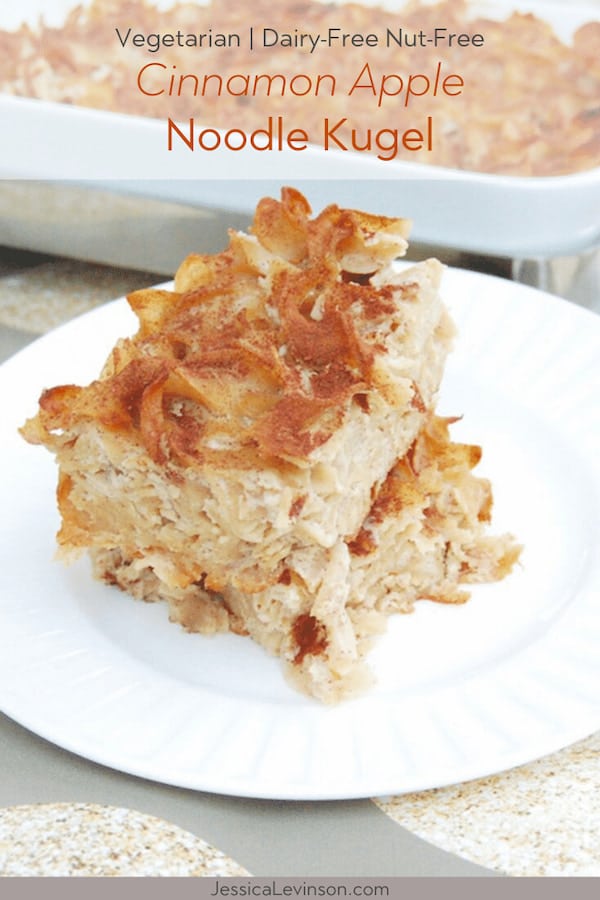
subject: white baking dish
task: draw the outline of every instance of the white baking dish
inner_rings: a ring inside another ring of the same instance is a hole
[[[362,205],[380,213],[412,217],[415,223],[414,239],[470,251],[522,258],[577,253],[600,244],[600,168],[576,174],[539,178],[491,175],[404,162],[384,162],[365,154],[334,152],[311,146],[301,153],[289,151],[263,153],[219,151],[198,155],[180,146],[168,154],[165,149],[165,122],[47,102],[0,95],[0,119],[5,137],[0,152],[0,176],[6,178],[73,180],[80,182],[103,182],[171,200],[247,212],[266,190],[277,192],[281,183],[301,183],[316,208],[327,202]],[[556,0],[477,3],[475,9],[500,18],[514,9],[531,10],[548,21],[565,41],[581,23],[600,18],[600,3],[591,0],[567,5]],[[0,28],[13,28],[24,20],[33,24],[41,13],[50,24],[59,24],[76,0],[24,0],[20,5],[0,10]],[[402,1],[384,3],[391,9],[401,9]]]

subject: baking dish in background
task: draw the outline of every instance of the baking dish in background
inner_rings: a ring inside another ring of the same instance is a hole
[[[366,154],[327,151],[311,144],[304,152],[235,152],[191,153],[180,146],[170,153],[165,151],[164,121],[12,96],[0,95],[0,114],[6,139],[0,152],[0,174],[4,179],[55,180],[106,188],[175,203],[248,214],[261,194],[277,192],[282,183],[303,181],[303,189],[316,209],[330,202],[365,207],[384,214],[409,216],[415,222],[413,240],[474,253],[517,259],[544,258],[584,253],[600,244],[600,168],[560,176],[540,177],[493,175],[408,162],[383,162]],[[581,23],[600,18],[600,3],[584,0],[566,5],[554,0],[474,3],[475,10],[500,19],[512,10],[531,11],[548,22],[565,42]],[[16,28],[21,20],[34,24],[41,12],[50,24],[57,24],[75,4],[74,0],[25,0],[19,7],[0,12],[0,28]],[[391,10],[402,10],[402,2],[379,3]]]

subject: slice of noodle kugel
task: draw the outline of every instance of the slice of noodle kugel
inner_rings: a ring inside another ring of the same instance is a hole
[[[95,560],[97,574],[148,600],[160,595],[171,602],[172,614],[191,630],[213,631],[228,628],[245,631],[286,660],[301,687],[324,700],[338,699],[361,681],[361,648],[397,594],[404,606],[423,593],[455,597],[457,582],[447,578],[453,538],[443,541],[443,566],[432,564],[442,545],[408,539],[397,563],[383,571],[383,524],[374,529],[374,512],[421,447],[427,434],[454,328],[438,293],[442,266],[432,259],[399,271],[393,261],[405,252],[408,222],[330,206],[314,218],[304,196],[287,187],[279,200],[259,201],[250,234],[231,232],[228,248],[216,255],[187,257],[176,274],[174,290],[148,289],[127,297],[140,323],[135,336],[118,341],[98,378],[87,386],[63,385],[42,392],[38,413],[20,429],[28,442],[45,444],[56,456],[59,468],[57,496],[62,522],[58,537],[60,556],[70,560],[87,549]],[[405,486],[401,508],[385,518],[401,545],[411,528],[423,536],[436,524],[432,504],[414,508],[415,522],[409,527]],[[461,580],[505,570],[466,553]],[[423,582],[422,567],[431,567],[431,580]],[[387,589],[393,572],[398,587]],[[385,550],[386,567],[395,552]],[[477,547],[488,546],[478,533]],[[419,473],[417,491],[425,484]]]
[[[230,583],[243,590],[259,588],[281,572],[284,558],[298,542],[328,547],[357,531],[369,508],[373,492],[382,483],[394,461],[410,447],[437,392],[453,328],[438,293],[441,265],[432,260],[398,273],[391,264],[406,249],[407,222],[329,207],[314,219],[303,196],[287,188],[280,201],[260,201],[251,234],[231,233],[229,248],[214,256],[190,256],[177,272],[174,291],[153,289],[136,292],[127,298],[140,320],[137,335],[117,342],[99,378],[87,386],[63,385],[43,392],[38,414],[21,429],[28,441],[43,443],[56,454],[59,470],[58,501],[62,519],[58,540],[62,556],[70,559],[86,548],[121,548],[128,557],[144,558],[166,584],[181,588],[200,580],[215,591]]]

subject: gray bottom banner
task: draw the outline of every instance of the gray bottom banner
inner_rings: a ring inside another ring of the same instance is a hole
[[[452,900],[528,900],[563,898],[568,891],[569,898],[590,898],[598,896],[598,880],[591,878],[576,879],[558,878],[542,879],[416,878],[373,878],[375,879],[313,878],[266,879],[262,878],[144,879],[63,879],[29,879],[5,881],[1,886],[2,897],[18,900],[41,897],[64,900],[92,900],[109,897],[113,900],[124,898],[151,900],[204,900],[225,897],[269,897],[306,898],[315,897],[406,898],[410,900],[432,900],[439,897]]]

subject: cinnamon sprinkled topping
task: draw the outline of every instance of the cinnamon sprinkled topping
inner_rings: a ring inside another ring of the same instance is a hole
[[[229,248],[214,256],[190,255],[177,272],[174,291],[151,289],[136,292],[127,298],[140,323],[136,336],[117,344],[101,378],[85,388],[64,385],[43,394],[39,421],[48,432],[62,430],[83,419],[100,421],[106,428],[129,433],[143,446],[154,461],[175,471],[179,467],[233,465],[244,467],[268,464],[280,465],[301,460],[326,441],[341,424],[354,398],[367,413],[376,357],[387,350],[377,331],[381,323],[402,322],[402,302],[411,289],[400,285],[374,286],[346,280],[348,271],[375,273],[405,251],[407,222],[330,206],[312,220],[307,200],[295,190],[286,187],[279,202],[268,198],[259,203],[251,234],[231,233]]]

